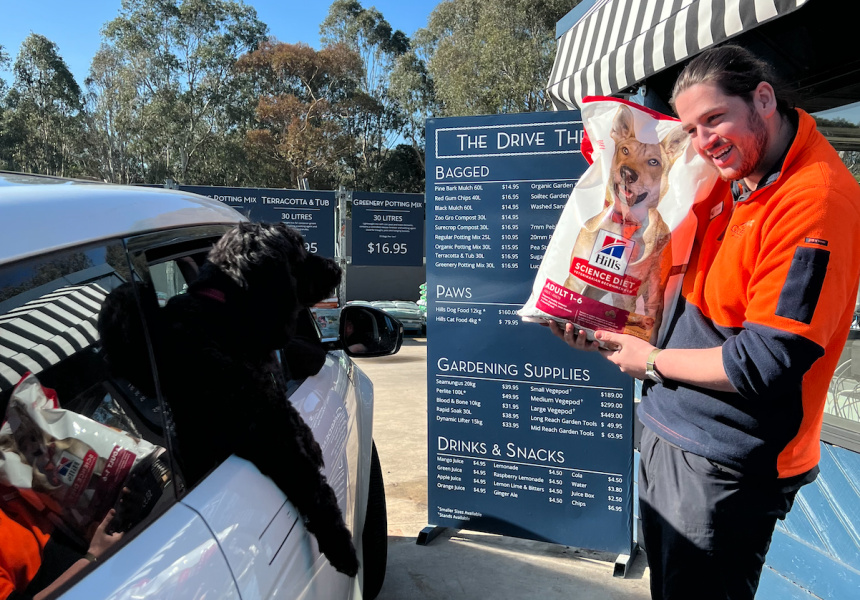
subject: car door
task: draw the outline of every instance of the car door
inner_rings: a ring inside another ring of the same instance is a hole
[[[218,540],[242,598],[293,598],[324,599],[355,597],[356,581],[335,571],[319,553],[316,542],[306,531],[301,517],[279,488],[250,462],[233,455],[226,459],[199,481],[185,480],[185,491],[181,496],[181,504],[199,516]],[[297,380],[290,377],[286,361],[282,361],[292,401],[312,429],[323,450],[327,476],[349,525],[354,527],[354,479],[347,458],[348,451],[358,455],[357,441],[349,448],[350,430],[355,428],[355,416],[350,414],[346,404],[351,389],[346,369],[347,359],[330,355],[320,373],[313,377]],[[160,306],[186,290],[204,259],[209,247],[223,230],[208,228],[195,228],[180,232],[142,236],[129,241],[133,263],[139,276],[152,286]],[[212,444],[223,444],[231,432],[212,432]]]
[[[132,540],[123,546],[103,565],[99,565],[60,597],[64,600],[93,600],[99,598],[119,600],[167,598],[205,600],[237,600],[241,598],[227,562],[219,547],[219,542],[199,514],[183,504],[176,504]]]
[[[234,455],[216,468],[184,497],[182,502],[199,513],[218,537],[243,598],[328,599],[356,597],[356,581],[334,570],[318,550],[316,540],[307,532],[297,511],[280,490],[251,463]],[[326,460],[326,475],[336,494],[342,511],[354,531],[353,489],[346,453],[349,423],[342,396],[345,385],[345,375],[337,360],[330,357],[320,373],[303,381],[290,398],[314,430]]]

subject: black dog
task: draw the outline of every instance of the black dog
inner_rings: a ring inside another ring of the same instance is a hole
[[[323,465],[322,451],[311,430],[287,399],[285,368],[295,377],[316,374],[325,362],[325,351],[316,337],[302,337],[301,326],[308,307],[328,297],[340,281],[341,271],[334,261],[307,253],[300,233],[281,224],[241,223],[222,237],[212,249],[187,293],[173,297],[163,309],[148,308],[161,386],[169,405],[179,441],[178,458],[186,479],[196,483],[232,452],[250,461],[279,486],[304,517],[307,530],[316,536],[321,551],[337,570],[353,577],[359,568],[355,550],[334,493],[321,471]],[[122,353],[109,330],[102,332],[102,341],[112,366],[124,362],[111,357]],[[100,315],[100,328],[109,329],[110,316]],[[214,435],[220,436],[220,444],[212,444]]]

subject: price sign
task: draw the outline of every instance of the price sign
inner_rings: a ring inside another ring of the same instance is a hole
[[[391,244],[387,243],[378,243],[368,242],[367,247],[368,254],[380,253],[385,254],[406,254],[408,249],[408,248],[406,243],[395,243]]]
[[[306,248],[309,252],[329,257],[335,257],[335,194],[331,191],[316,191],[256,188],[239,188],[208,186],[179,186],[180,190],[207,196],[234,208],[253,221],[266,222],[281,222],[299,231],[304,238]]]
[[[352,203],[352,264],[368,266],[422,266],[424,253],[423,244],[424,196],[419,194],[403,194],[354,192]]]

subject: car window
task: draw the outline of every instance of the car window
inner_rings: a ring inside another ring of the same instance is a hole
[[[15,557],[0,553],[0,598],[10,593],[35,594],[56,579],[87,552],[101,522],[125,533],[113,550],[141,531],[175,499],[170,456],[166,449],[161,409],[155,394],[133,385],[116,366],[124,363],[139,371],[150,370],[145,336],[132,334],[143,330],[132,287],[130,270],[122,243],[118,241],[54,254],[0,267],[0,406],[3,416],[0,443],[0,538],[18,547]]]
[[[158,305],[162,307],[173,297],[187,292],[189,283],[195,280],[198,266],[205,258],[205,252],[200,252],[195,254],[150,265],[150,274]]]

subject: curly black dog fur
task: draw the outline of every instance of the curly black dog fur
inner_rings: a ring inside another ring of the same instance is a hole
[[[161,387],[170,406],[179,442],[178,457],[185,479],[196,483],[232,452],[252,462],[281,489],[304,517],[308,531],[316,536],[320,550],[337,570],[353,577],[359,568],[354,546],[333,492],[324,475],[322,451],[311,430],[287,399],[284,369],[288,368],[294,377],[318,373],[326,357],[318,338],[301,336],[301,324],[307,308],[329,296],[340,280],[341,272],[335,261],[307,253],[300,233],[281,224],[241,223],[222,237],[213,248],[187,293],[173,297],[154,319],[156,356]],[[107,347],[110,336],[102,336],[109,357],[121,351]],[[223,443],[212,445],[213,432],[220,434]],[[286,361],[288,365],[281,364],[277,350]]]

